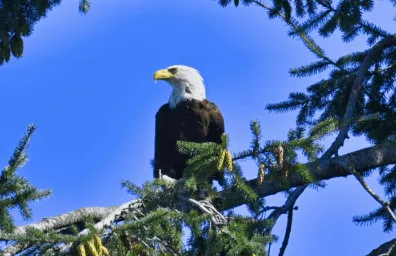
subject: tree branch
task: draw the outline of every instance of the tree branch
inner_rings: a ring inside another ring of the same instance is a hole
[[[381,199],[369,186],[364,180],[362,176],[356,171],[354,167],[349,167],[344,165],[340,165],[344,168],[352,173],[362,186],[378,203],[384,207],[389,214],[395,223],[396,221],[396,217],[395,215],[389,206],[389,202],[387,202]]]
[[[396,217],[392,210],[391,210],[389,206],[389,202],[386,202],[379,197],[368,185],[361,176],[361,175],[354,170],[352,170],[353,174],[363,187],[371,196],[385,208],[395,223],[396,221]]]
[[[114,209],[100,221],[94,225],[95,230],[101,230],[105,228],[110,228],[113,223],[118,220],[122,218],[125,213],[134,211],[143,206],[142,200],[141,199],[137,199],[123,204],[118,207]],[[80,232],[78,235],[79,236],[87,235],[88,234],[90,230],[87,228]],[[66,245],[59,251],[64,252],[65,252],[69,249],[71,245]]]
[[[362,173],[371,169],[392,164],[396,164],[396,145],[379,145],[370,147],[341,156],[329,159],[322,159],[306,164],[314,178],[318,181],[327,180],[339,177],[345,177],[351,175],[350,171],[343,168],[338,164],[345,164],[350,166],[354,165],[357,172]],[[302,186],[308,183],[295,173],[291,173],[289,180],[289,183],[287,187],[283,186],[279,183],[265,181],[261,184],[257,186],[257,179],[248,180],[248,185],[252,187],[259,197],[263,197],[275,194],[290,188]],[[231,202],[223,207],[225,210],[237,207],[244,204],[245,202],[243,198],[236,195],[236,198]],[[219,196],[223,197],[232,190],[232,188],[219,192]]]
[[[307,164],[307,166],[316,180],[324,180],[351,175],[350,171],[342,167],[344,165],[354,165],[357,172],[362,173],[371,169],[392,164],[396,164],[396,144],[386,146],[380,145],[370,147],[351,153],[341,156],[329,159],[322,159]],[[102,220],[95,224],[95,228],[100,229],[112,224],[114,220],[118,218],[117,215],[121,216],[126,209],[129,211],[143,207],[143,203],[139,199],[134,201],[126,203],[118,207],[101,208],[97,207],[81,209],[54,217],[45,219],[39,223],[18,227],[16,232],[23,235],[28,227],[35,227],[44,231],[54,229],[58,229],[84,220],[87,215]],[[304,191],[306,183],[303,179],[293,172],[290,176],[290,184],[286,187],[278,183],[265,181],[261,185],[257,185],[257,179],[253,179],[247,182],[255,191],[259,197],[269,196],[293,187],[300,187],[295,189],[284,205],[281,212],[292,207],[286,208],[294,204],[300,194]],[[230,205],[226,205],[222,210],[231,209],[246,203],[243,198],[236,198]],[[12,252],[4,255],[15,255],[10,245],[3,252]],[[272,212],[268,217],[275,218],[279,213]],[[217,194],[222,197],[228,191],[222,191]],[[85,234],[89,230],[85,230],[81,233]]]
[[[12,234],[17,235],[26,235],[28,228],[34,228],[39,230],[45,232],[52,230],[59,230],[63,228],[77,223],[82,222],[88,217],[101,220],[102,219],[118,207],[90,207],[88,208],[84,208],[73,211],[53,217],[49,218],[45,218],[41,221],[33,224],[31,224],[16,228]],[[26,249],[30,245],[27,243],[16,243],[15,245],[9,246],[2,251],[2,255],[7,256],[14,255]],[[0,240],[7,241],[6,233],[0,231]]]
[[[292,226],[293,214],[293,208],[289,209],[288,212],[287,225],[285,234],[284,239],[282,243],[282,245],[280,249],[279,256],[283,256],[287,247],[290,236]]]
[[[350,121],[353,117],[353,113],[356,107],[356,103],[366,75],[375,58],[385,49],[396,44],[396,35],[392,35],[383,39],[374,45],[371,49],[367,54],[362,63],[360,67],[351,89],[347,106],[344,115],[343,120],[344,124],[337,137],[330,147],[324,155],[324,158],[330,158],[333,154],[337,155],[339,148],[343,146],[345,139],[347,138],[350,127]]]
[[[217,210],[213,205],[206,201],[205,200],[201,201],[197,201],[189,197],[188,202],[198,207],[201,211],[211,216],[212,221],[214,225],[219,226],[226,225],[227,223],[227,219],[219,212]]]
[[[127,212],[131,212],[139,208],[144,205],[143,204],[141,199],[137,199],[123,204],[115,209],[103,219],[99,222],[94,225],[94,229],[99,230],[109,227],[113,224],[113,222],[123,217],[123,215],[127,213]],[[85,235],[89,233],[89,229],[86,229],[79,233],[79,235]]]
[[[313,52],[315,52],[315,48],[314,50],[316,44],[313,40],[307,33],[299,28],[298,25],[293,22],[294,19],[289,19],[291,20],[286,19],[285,15],[279,12],[276,14],[288,25],[294,30],[303,42],[306,47]],[[333,66],[343,71],[348,72],[346,69],[339,65],[328,57],[323,53],[317,56],[326,61]],[[261,7],[269,11],[270,11],[274,9],[264,3],[260,0],[253,0],[252,2]]]
[[[306,186],[302,186],[295,189],[290,195],[283,206],[278,208],[271,212],[267,219],[273,220],[275,223],[279,217],[283,214],[287,213],[288,211],[294,207],[294,205],[301,194],[303,193],[307,186],[305,185]]]
[[[83,208],[63,214],[54,217],[46,218],[39,222],[31,224],[16,228],[13,233],[15,235],[25,235],[28,228],[34,228],[43,232],[46,232],[52,230],[58,230],[69,226],[79,222],[84,222],[85,218],[89,217],[100,220],[102,219],[118,207],[95,207]],[[0,231],[0,240],[6,240],[5,237],[6,233]]]
[[[382,244],[377,248],[371,251],[367,256],[391,256],[395,255],[396,251],[396,239],[393,239],[389,241]]]

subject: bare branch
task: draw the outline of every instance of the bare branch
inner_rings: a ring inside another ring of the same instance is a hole
[[[385,208],[395,223],[396,221],[396,217],[392,210],[389,206],[389,202],[387,202],[381,199],[369,186],[364,180],[362,176],[356,171],[354,167],[349,167],[341,163],[340,164],[341,166],[347,170],[349,170],[355,177],[367,192],[381,205]]]
[[[279,217],[283,214],[286,214],[289,210],[293,208],[297,200],[302,193],[303,193],[307,186],[305,185],[306,186],[302,186],[295,189],[290,195],[283,206],[276,209],[269,215],[267,219],[273,220],[275,223]]]
[[[280,249],[279,256],[283,256],[287,247],[290,236],[292,226],[293,214],[293,210],[292,208],[288,210],[288,212],[287,225],[285,234],[284,239],[282,243],[282,245]]]

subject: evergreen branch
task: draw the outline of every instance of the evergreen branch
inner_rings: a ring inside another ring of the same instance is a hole
[[[0,231],[0,240],[7,241],[7,236],[13,235],[22,236],[26,235],[29,229],[33,228],[39,231],[44,232],[48,232],[54,230],[60,230],[65,227],[70,226],[74,224],[82,222],[88,217],[96,219],[102,219],[110,213],[115,210],[116,207],[92,207],[88,208],[83,208],[70,212],[49,218],[46,218],[39,222],[31,224],[16,228],[12,233],[8,233]],[[2,255],[7,256],[14,255],[24,250],[26,250],[30,243],[24,242],[19,242],[14,245],[9,246],[2,251]]]
[[[325,60],[321,60],[304,66],[297,68],[292,69],[288,72],[292,75],[290,76],[295,76],[299,78],[308,76],[323,72],[323,71],[327,69],[328,65],[331,64],[329,61]]]
[[[117,220],[123,215],[127,214],[127,213],[135,210],[143,205],[142,201],[141,199],[137,199],[123,204],[120,206],[112,210],[110,214],[107,215],[103,218],[99,222],[95,224],[93,228],[96,230],[101,230],[105,228],[111,227],[113,223]],[[80,236],[88,235],[90,231],[90,229],[86,228],[77,235]],[[61,252],[65,252],[69,250],[71,246],[71,244],[67,245],[65,245],[61,250]]]
[[[298,31],[302,31],[305,33],[309,33],[314,29],[316,29],[322,22],[323,24],[323,20],[327,19],[328,15],[332,12],[329,10],[325,10],[313,15],[307,20],[300,25],[298,26],[298,30],[296,29],[294,29],[288,33],[289,36],[293,36],[298,35]]]
[[[25,163],[27,159],[27,157],[24,152],[25,152],[28,146],[28,142],[29,142],[36,128],[34,125],[29,125],[27,130],[25,134],[20,141],[9,161],[7,167],[3,170],[1,175],[0,182],[1,183],[15,173],[15,171]]]
[[[26,163],[28,159],[26,151],[34,131],[36,129],[34,125],[29,125],[25,134],[20,140],[9,161],[7,166],[2,171],[0,174],[0,228],[5,232],[12,232],[15,227],[11,215],[9,211],[14,208],[18,208],[24,220],[29,220],[32,216],[32,212],[29,206],[29,202],[47,197],[51,194],[51,190],[39,190],[33,186],[25,179],[17,175],[16,171]]]
[[[316,44],[316,42],[303,30],[298,26],[296,21],[292,18],[288,19],[281,13],[278,12],[277,14],[286,24],[290,26],[293,30],[300,38],[308,49],[320,58],[337,68],[346,72],[349,72],[342,67],[338,65],[332,60],[328,57],[325,54],[324,50],[320,48],[320,46]],[[263,3],[259,0],[252,0],[252,2],[263,8],[269,10],[270,12],[273,8],[270,7]]]
[[[396,44],[396,35],[392,35],[394,36],[387,37],[380,41],[368,52],[361,65],[358,72],[351,89],[347,105],[343,119],[343,127],[340,131],[337,137],[328,150],[325,152],[324,157],[329,159],[333,154],[337,155],[340,147],[342,147],[350,129],[350,124],[346,124],[352,117],[357,104],[357,101],[359,97],[360,91],[362,88],[364,79],[373,61],[383,50]]]
[[[383,30],[377,26],[360,18],[359,22],[357,24],[367,32],[371,32],[373,34],[377,35],[378,37],[382,37],[384,38],[392,35],[386,31]],[[342,15],[342,12],[331,6],[331,2],[327,1],[315,1],[323,7],[335,13],[335,15],[340,16]]]
[[[344,163],[347,165],[354,165],[358,173],[362,173],[368,170],[378,167],[392,164],[396,164],[396,145],[391,145],[384,146],[380,145],[367,148],[341,156],[330,159],[321,159],[307,164],[311,174],[315,177],[315,180],[324,180],[351,175],[350,171],[344,168],[340,168],[338,163]],[[303,192],[305,188],[304,180],[297,175],[292,175],[289,186],[285,188],[285,186],[276,182],[263,181],[262,185],[257,185],[257,179],[250,180],[248,183],[254,190],[260,198],[280,192],[292,187],[304,186],[294,190],[293,192],[286,202],[286,207],[293,204],[297,199],[299,194]],[[123,210],[132,211],[143,207],[141,200],[134,200],[136,201],[126,203],[118,207],[112,207],[107,210],[102,210],[110,214],[103,214],[100,222],[95,225],[96,230],[104,228],[107,224],[111,224],[114,219],[117,219],[117,214],[122,214]],[[228,205],[227,210],[241,205],[246,203],[246,199],[236,197],[233,201],[233,205]],[[217,196],[221,196],[228,191],[224,190],[220,192],[217,192]],[[280,213],[271,213],[271,218]],[[18,230],[26,229],[26,227],[19,227]],[[64,246],[61,251],[66,251]],[[131,207],[131,203],[137,203]],[[285,207],[281,207],[284,213]],[[55,226],[56,222],[50,222]],[[15,255],[11,253],[5,255]],[[98,211],[94,211],[96,214]],[[88,230],[84,232],[88,233]],[[5,250],[9,248],[8,246]]]
[[[91,6],[90,5],[90,1],[88,0],[80,0],[79,5],[79,12],[82,14],[87,14],[87,13],[89,10]]]
[[[122,181],[121,183],[121,187],[123,188],[127,188],[127,193],[131,194],[132,195],[138,196],[142,196],[143,192],[143,190],[141,188],[129,181]],[[161,170],[159,170],[160,174],[162,177]]]
[[[393,256],[396,251],[396,238],[382,244],[378,247],[370,252],[367,256]]]
[[[96,230],[100,230],[106,228],[111,227],[113,223],[119,219],[119,218],[128,213],[132,212],[136,210],[143,205],[141,198],[136,200],[130,201],[121,205],[115,209],[109,214],[99,222],[94,225],[94,229]],[[85,229],[79,233],[79,236],[86,235],[89,233],[89,229]]]
[[[293,209],[289,209],[288,213],[287,224],[286,230],[283,242],[279,252],[278,256],[283,256],[285,252],[286,248],[287,247],[290,236],[292,226],[293,216]]]
[[[25,225],[26,226],[16,228],[11,234],[16,235],[25,235],[28,229],[35,229],[43,232],[47,232],[51,230],[58,230],[65,227],[84,221],[88,217],[96,219],[101,219],[116,209],[116,207],[91,207],[87,208],[83,208],[56,216],[49,218],[45,218],[41,221],[33,224]],[[0,231],[0,239],[5,240],[5,235],[10,234],[5,232]]]
[[[330,118],[320,122],[312,128],[309,132],[309,137],[313,139],[313,140],[321,138],[333,132],[338,129],[338,122],[337,120],[333,118]]]

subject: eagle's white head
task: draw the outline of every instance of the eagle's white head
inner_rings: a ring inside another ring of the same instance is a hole
[[[177,104],[182,101],[192,99],[203,101],[206,97],[204,81],[200,74],[196,69],[189,67],[181,65],[174,65],[165,69],[159,70],[154,74],[154,81],[159,80],[163,80],[169,83],[173,88],[173,90],[169,99],[169,106],[172,108],[176,107]]]

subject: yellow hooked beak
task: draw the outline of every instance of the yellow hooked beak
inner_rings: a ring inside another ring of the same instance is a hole
[[[175,75],[170,73],[167,69],[163,69],[161,70],[157,70],[159,71],[155,72],[154,77],[154,81],[159,80],[164,80],[172,78],[176,77],[175,76]]]

